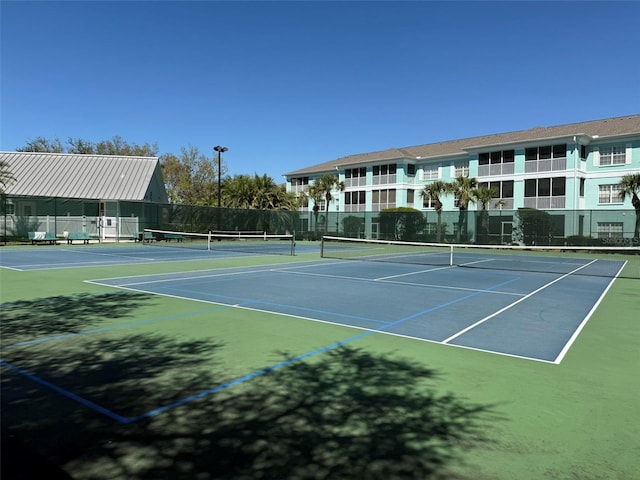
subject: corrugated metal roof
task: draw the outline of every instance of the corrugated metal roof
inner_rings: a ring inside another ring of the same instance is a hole
[[[337,167],[404,158],[436,159],[444,157],[468,155],[470,150],[497,147],[504,145],[532,142],[545,139],[564,138],[582,134],[600,140],[604,138],[633,134],[640,134],[640,115],[627,116],[548,127],[537,127],[526,130],[468,138],[409,147],[387,149],[382,151],[352,155],[340,158],[291,172],[286,174],[288,176],[333,171]]]
[[[13,195],[57,197],[110,200],[144,200],[156,168],[160,169],[158,157],[142,157],[30,152],[0,152],[0,158],[8,163],[8,169],[17,180],[6,187],[6,194]]]

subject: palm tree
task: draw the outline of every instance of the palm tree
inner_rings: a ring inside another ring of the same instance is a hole
[[[313,201],[313,205],[312,210],[313,210],[315,226],[314,227],[315,235],[317,238],[318,230],[318,215],[320,207],[320,203],[322,199],[324,193],[321,188],[319,184],[314,183],[308,187],[306,194]]]
[[[316,223],[316,231],[317,229],[317,217],[319,209],[319,204],[323,196],[325,200],[325,222],[328,217],[329,203],[333,198],[332,191],[335,190],[343,191],[345,187],[344,182],[341,182],[337,176],[330,174],[326,174],[315,180],[313,185],[308,188],[309,195],[314,201],[314,205],[313,209]]]
[[[628,174],[623,176],[618,185],[620,187],[619,196],[624,201],[627,196],[631,198],[631,202],[636,212],[636,218],[634,232],[634,238],[640,237],[640,200],[639,196],[640,192],[640,173],[636,173],[634,174]]]
[[[437,180],[424,186],[423,190],[420,192],[420,196],[425,200],[430,201],[437,213],[437,219],[436,242],[442,242],[442,224],[441,217],[443,206],[440,197],[448,192],[448,188],[446,183],[439,180]]]
[[[459,213],[457,239],[457,242],[460,243],[463,236],[466,237],[467,217],[466,211],[470,202],[475,202],[472,192],[478,185],[477,179],[463,176],[459,176],[452,182],[448,185],[449,192],[454,194],[458,202]]]
[[[487,207],[498,194],[498,190],[494,187],[490,188],[484,185],[473,189],[472,194],[473,198],[482,206],[480,226],[482,230],[482,236],[480,239],[481,243],[487,243],[489,238],[489,214]],[[503,200],[501,200],[495,204],[497,205]]]

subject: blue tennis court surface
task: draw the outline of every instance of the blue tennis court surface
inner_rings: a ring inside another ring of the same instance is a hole
[[[24,271],[66,268],[137,264],[222,258],[228,258],[244,256],[255,256],[257,252],[244,252],[236,250],[214,249],[210,251],[202,249],[195,249],[166,246],[160,247],[136,244],[125,245],[79,246],[75,247],[57,246],[40,246],[36,248],[31,248],[0,250],[0,267]],[[309,251],[320,251],[317,246],[303,244],[296,248],[301,253]],[[268,250],[265,255],[269,254]]]
[[[323,260],[276,266],[225,269],[96,280],[92,283],[137,291],[183,298],[291,316],[306,321],[318,321],[352,327],[372,333],[382,333],[552,363],[560,363],[571,345],[612,282],[612,278],[591,276],[471,269],[441,266],[432,267],[403,264]]]

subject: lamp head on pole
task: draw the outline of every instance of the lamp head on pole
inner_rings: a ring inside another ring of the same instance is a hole
[[[214,148],[214,151],[218,152],[220,155],[220,153],[228,151],[228,147],[216,146]]]

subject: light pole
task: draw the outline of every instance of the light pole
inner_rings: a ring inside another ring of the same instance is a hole
[[[218,145],[213,148],[217,153],[217,169],[218,183],[217,187],[218,191],[218,208],[221,208],[221,153],[228,151],[228,147],[223,147]]]

